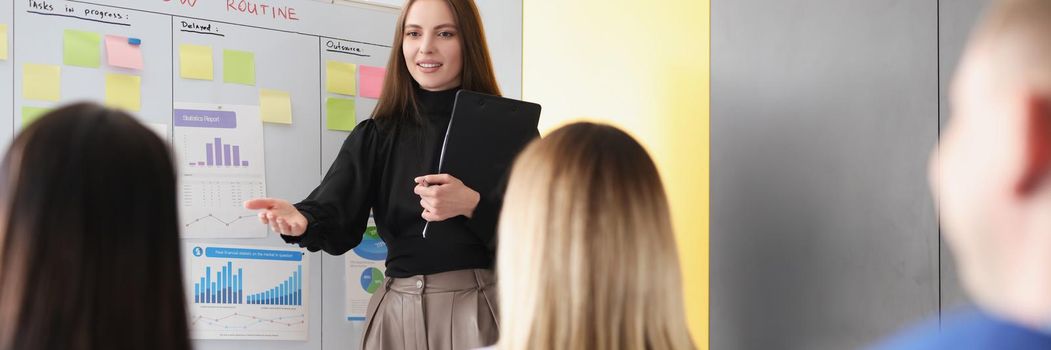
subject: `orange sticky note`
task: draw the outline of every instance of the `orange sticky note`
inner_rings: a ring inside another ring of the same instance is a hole
[[[130,45],[127,37],[115,36],[106,34],[105,39],[107,61],[110,66],[140,70],[143,68],[143,58],[140,45]]]
[[[385,68],[380,67],[366,66],[362,65],[359,68],[361,90],[360,92],[360,96],[368,98],[378,99],[382,93],[384,79],[386,72]]]

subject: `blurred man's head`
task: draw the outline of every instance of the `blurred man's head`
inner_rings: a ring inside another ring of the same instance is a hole
[[[979,305],[995,313],[1029,324],[1045,324],[1051,320],[1051,171],[1051,0],[1006,0],[996,1],[972,37],[954,79],[950,96],[952,116],[949,128],[943,133],[939,149],[932,161],[932,185],[939,200],[946,239],[954,252],[966,289]]]

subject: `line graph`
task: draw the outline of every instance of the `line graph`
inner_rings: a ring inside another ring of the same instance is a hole
[[[216,222],[222,223],[227,227],[239,221],[248,218],[254,217],[258,216],[254,214],[250,215],[242,215],[237,217],[230,221],[227,221],[220,218],[211,213],[209,214],[195,219],[190,222],[185,224],[184,227],[189,227],[206,219],[211,219]]]
[[[191,320],[191,326],[207,325],[221,327],[224,329],[249,329],[258,326],[282,326],[290,328],[302,325],[306,323],[305,314],[298,314],[286,316],[272,317],[264,317],[238,312],[234,312],[224,316],[215,318],[198,315]]]

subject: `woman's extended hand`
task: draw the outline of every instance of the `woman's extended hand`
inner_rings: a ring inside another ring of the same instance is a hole
[[[261,222],[270,226],[272,230],[283,235],[294,236],[301,236],[305,231],[308,223],[306,218],[291,204],[287,201],[281,199],[271,198],[256,198],[244,202],[244,208],[254,210],[261,210],[258,215]]]
[[[471,218],[480,200],[480,194],[468,187],[461,181],[448,174],[435,174],[415,178],[416,186],[413,192],[421,197],[420,203],[424,210],[421,215],[426,221],[441,221],[461,215]]]

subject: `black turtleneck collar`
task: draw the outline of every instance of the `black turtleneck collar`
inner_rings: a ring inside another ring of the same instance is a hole
[[[440,91],[427,91],[417,86],[415,90],[420,109],[423,114],[427,114],[438,115],[447,117],[451,114],[456,94],[461,89],[458,87]]]

